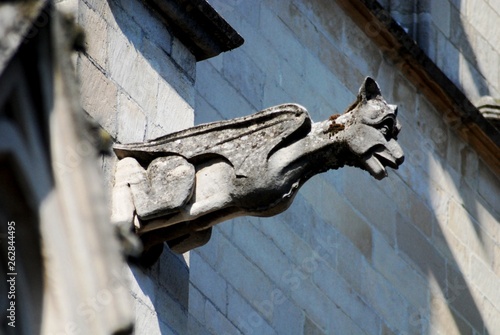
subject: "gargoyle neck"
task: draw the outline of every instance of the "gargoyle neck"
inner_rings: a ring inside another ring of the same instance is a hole
[[[330,120],[325,121],[312,124],[311,130],[307,135],[286,147],[281,149],[271,156],[269,162],[271,167],[281,170],[300,170],[309,178],[318,173],[324,172],[330,169],[336,169],[345,165],[344,153],[345,151],[345,145],[338,135],[332,134],[329,130]]]

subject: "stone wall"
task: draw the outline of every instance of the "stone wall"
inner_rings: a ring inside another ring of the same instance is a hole
[[[241,218],[217,225],[208,244],[180,257],[167,252],[151,270],[126,269],[135,303],[137,334],[482,334],[492,333],[500,327],[500,298],[496,289],[500,283],[499,204],[500,182],[465,141],[459,139],[430,102],[408,81],[334,1],[222,0],[209,1],[245,39],[243,47],[197,64],[192,56],[139,1],[105,1],[79,0],[77,8],[79,21],[87,32],[87,52],[77,59],[84,109],[117,140],[123,143],[146,140],[199,123],[247,115],[278,103],[295,102],[304,105],[316,122],[343,111],[354,99],[365,75],[376,78],[387,101],[398,104],[403,128],[399,139],[408,160],[383,181],[376,181],[365,172],[352,168],[330,171],[307,182],[288,211],[274,218]],[[422,46],[441,68],[472,99],[486,93],[498,94],[498,46],[486,27],[498,14],[493,1],[444,2],[444,7],[429,6],[429,44]],[[114,159],[103,159],[103,168],[110,183]],[[460,36],[459,25],[467,32],[467,40]],[[491,10],[480,10],[479,2]]]
[[[438,65],[448,76],[455,83],[461,88],[471,100],[476,101],[478,97],[486,95],[499,96],[500,90],[499,65],[500,45],[500,37],[496,31],[496,24],[500,19],[500,3],[496,1],[485,1],[450,0],[441,2],[429,1],[432,20],[431,38],[432,42],[428,52]]]
[[[459,139],[444,121],[441,113],[387,60],[359,27],[333,1],[261,1],[257,4],[237,1],[210,1],[246,40],[243,47],[197,65],[196,123],[241,116],[275,104],[291,101],[305,105],[316,122],[341,111],[354,99],[363,77],[369,75],[377,79],[387,100],[399,104],[403,128],[400,138],[408,159],[398,171],[390,171],[389,178],[377,182],[365,172],[351,168],[328,172],[307,182],[288,211],[274,218],[244,218],[220,224],[209,243],[191,253],[189,309],[191,324],[197,327],[194,333],[229,334],[465,334],[487,334],[499,329],[500,300],[493,288],[500,284],[498,232],[500,181],[466,143]],[[472,99],[485,93],[483,86],[496,93],[499,80],[487,79],[498,74],[498,63],[485,63],[486,59],[497,59],[499,51],[478,49],[465,50],[466,39],[457,30],[458,7],[446,2],[443,8],[432,5],[429,10],[432,25],[428,52],[441,68]],[[481,11],[469,2],[461,4],[463,25],[472,30],[468,38],[475,41],[493,41],[470,23],[481,21],[481,15],[499,15],[493,10]],[[476,62],[467,61],[471,50],[477,52]]]
[[[69,9],[77,7],[78,22],[86,32],[86,51],[77,58],[77,68],[81,83],[81,96],[83,109],[117,141],[122,143],[141,142],[193,125],[195,94],[194,86],[195,70],[195,58],[179,40],[172,36],[159,19],[139,1],[88,1],[84,0]],[[189,271],[186,261],[183,257],[165,252],[155,266],[145,271],[132,266],[123,270],[123,275],[128,277],[136,315],[136,334],[186,334]],[[112,155],[103,159],[103,170],[110,190],[116,157]]]
[[[496,1],[481,0],[477,1],[461,0],[427,1],[386,0],[380,1],[395,20],[399,22],[426,52],[429,56],[466,95],[474,102],[483,95],[498,96],[500,92],[500,81],[498,68],[500,48],[500,38],[497,33],[496,24],[500,19],[500,2]]]

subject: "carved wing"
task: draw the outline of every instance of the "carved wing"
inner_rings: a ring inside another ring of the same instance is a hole
[[[135,158],[144,165],[148,165],[151,160],[159,156],[172,155],[180,155],[191,161],[197,160],[209,155],[219,155],[225,157],[233,166],[237,175],[248,176],[251,171],[255,170],[256,164],[265,164],[268,158],[281,147],[285,146],[306,135],[311,127],[311,120],[307,111],[304,107],[296,104],[285,104],[269,108],[249,116],[223,121],[200,125],[174,133],[143,143],[121,144],[115,144],[114,150],[118,158],[131,157]]]

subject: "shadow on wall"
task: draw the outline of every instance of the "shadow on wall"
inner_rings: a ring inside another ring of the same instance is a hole
[[[141,1],[109,0],[108,2],[116,27],[108,28],[108,38],[111,43],[115,42],[114,48],[110,48],[109,62],[108,66],[117,83],[141,105],[148,117],[154,119],[157,113],[157,106],[150,103],[157,100],[158,80],[164,80],[181,98],[168,96],[164,99],[183,99],[189,104],[193,104],[192,87],[195,74],[186,72],[186,67],[173,63],[171,55],[174,41],[163,25]],[[134,298],[136,317],[135,331],[139,334],[187,334],[187,318],[189,283],[189,268],[183,256],[172,253],[166,245],[160,258],[151,268],[145,269],[131,265],[129,275],[132,287],[131,292]],[[157,136],[163,135],[169,131],[161,128]],[[168,117],[168,111],[162,110]],[[171,105],[176,103],[171,101]]]
[[[136,320],[135,329],[137,334],[169,334],[173,333],[180,334],[187,334],[188,322],[189,269],[183,257],[172,252],[165,246],[164,250],[159,260],[151,267],[147,269],[137,267],[132,265],[130,270],[132,285],[132,295],[134,296],[136,308]]]
[[[454,5],[447,1],[443,2],[434,1],[410,1],[386,0],[381,2],[390,14],[417,43],[426,53],[443,71],[450,79],[468,95],[469,99],[475,100],[479,97],[491,94],[487,80],[488,70],[483,68],[478,60],[477,50],[482,47],[486,47],[486,43],[481,43],[477,40],[471,41],[478,33],[461,13],[467,12],[461,0],[453,1]],[[443,16],[436,20],[432,20],[437,16]],[[489,50],[483,50],[486,55]],[[459,59],[461,54],[464,59]]]
[[[186,71],[186,67],[181,64],[172,64],[165,59],[174,59],[170,56],[174,51],[175,45],[174,39],[160,19],[155,16],[152,11],[141,2],[135,1],[109,0],[108,3],[112,14],[117,25],[123,35],[134,49],[132,54],[140,53],[144,58],[160,77],[171,85],[185,100],[190,101],[192,98],[186,90],[190,88],[194,81],[194,73],[183,72],[186,78],[179,78],[178,71]],[[133,63],[139,59],[127,59],[122,59],[119,65],[123,65],[128,67],[133,66],[127,71],[132,72],[135,68]],[[128,57],[127,52],[122,52],[119,49],[117,61],[122,57]],[[127,62],[132,60],[132,65]],[[110,54],[110,61],[113,60]]]
[[[487,168],[478,158],[476,153],[455,134],[452,124],[443,119],[444,113],[435,113],[432,106],[414,90],[408,95],[398,94],[403,88],[397,78],[392,78],[395,94],[387,99],[399,103],[401,97],[418,98],[413,107],[414,112],[401,107],[401,116],[408,115],[401,136],[403,142],[406,132],[414,132],[404,147],[408,159],[391,182],[382,182],[379,187],[392,199],[400,204],[398,210],[404,214],[410,203],[416,203],[423,208],[413,208],[415,215],[410,222],[399,216],[396,225],[397,243],[396,252],[422,272],[427,280],[429,291],[421,293],[430,295],[429,307],[412,313],[410,322],[413,327],[421,329],[424,334],[431,333],[432,318],[451,318],[458,330],[465,332],[472,327],[482,333],[492,331],[491,327],[485,324],[484,292],[479,293],[477,288],[471,286],[471,279],[477,283],[479,273],[473,273],[473,266],[480,267],[482,263],[493,264],[493,250],[495,242],[488,231],[498,229],[487,225],[497,225],[498,215],[493,199],[488,199],[479,190],[479,173],[487,174],[481,178],[499,182],[492,174],[488,175]],[[480,66],[471,43],[466,33],[467,29],[459,10],[451,5],[451,44],[444,46],[440,44],[447,41],[444,35],[440,37],[434,35],[442,32],[431,31],[430,8],[419,8],[419,12],[411,13],[411,23],[417,14],[424,21],[406,30],[418,38],[419,43],[434,58],[437,63],[459,87],[461,82],[460,53],[464,54],[468,61],[465,66],[470,73],[477,73],[471,76],[479,95],[489,94],[488,82],[480,72]],[[220,6],[230,21],[239,22],[246,20],[238,6],[243,8],[244,3],[234,1],[235,7]],[[247,39],[245,44],[238,51],[248,53],[261,47],[251,39]],[[210,96],[214,101],[225,100],[224,91]],[[230,56],[225,58],[224,66],[236,66]],[[421,3],[430,6],[430,1],[412,2],[393,1],[400,3]],[[267,72],[269,78],[280,77],[272,72]],[[302,96],[294,96],[295,101],[301,101]],[[273,68],[267,64],[262,68]],[[362,204],[353,203],[354,208]],[[213,1],[216,8],[219,1]],[[436,45],[431,45],[430,41],[435,41]],[[283,81],[288,80],[283,73]]]
[[[434,313],[443,315],[443,310],[447,305],[457,327],[461,332],[470,326],[481,332],[489,333],[491,329],[486,325],[483,315],[486,307],[482,292],[470,285],[472,281],[478,282],[480,270],[491,270],[484,265],[491,267],[498,261],[494,259],[495,238],[499,217],[497,199],[488,197],[488,193],[482,192],[479,183],[492,182],[490,195],[494,195],[494,188],[498,189],[498,180],[479,159],[476,153],[455,134],[453,122],[446,120],[445,113],[434,114],[424,99],[420,99],[417,112],[423,137],[417,148],[407,153],[408,161],[404,170],[411,166],[421,167],[428,175],[412,176],[410,171],[399,173],[403,180],[413,180],[412,184],[421,182],[421,188],[427,191],[423,197],[433,211],[433,230],[427,238],[422,232],[422,227],[411,228],[415,231],[400,242],[399,247],[415,262],[434,279],[441,291],[440,297],[431,291],[431,318]],[[455,1],[457,8],[447,2],[441,5],[449,6],[449,37],[445,36],[440,27],[433,26],[431,14],[439,13],[439,9],[430,9],[431,2],[422,1],[405,2],[414,9],[402,8],[400,2],[391,0],[386,6],[392,15],[418,43],[421,48],[433,59],[446,75],[472,99],[491,93],[484,73],[488,70],[481,67],[476,54],[478,46],[471,43],[471,26],[460,13],[463,1]],[[403,15],[404,10],[413,10],[413,18]],[[443,188],[443,184],[448,186],[452,193]],[[440,261],[441,255],[445,257],[445,262]],[[422,252],[422,247],[428,251]]]

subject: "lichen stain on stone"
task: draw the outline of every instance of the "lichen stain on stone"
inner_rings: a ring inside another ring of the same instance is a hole
[[[324,133],[329,133],[332,135],[334,135],[339,132],[345,129],[345,127],[343,124],[339,124],[334,121],[341,115],[339,114],[334,114],[329,117],[329,120],[332,121],[328,128]]]

